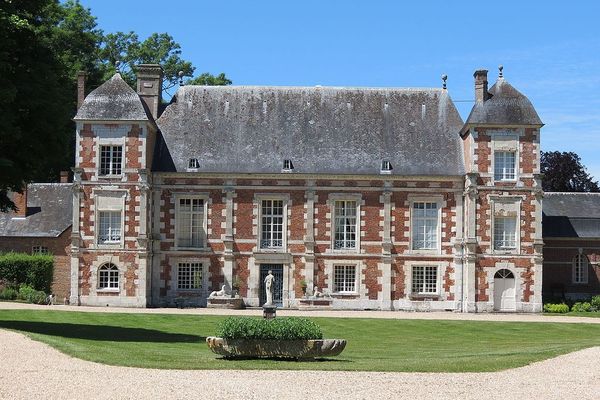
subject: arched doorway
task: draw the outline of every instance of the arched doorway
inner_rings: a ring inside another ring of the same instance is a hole
[[[494,311],[516,311],[516,301],[515,278],[513,273],[507,269],[500,269],[494,276]]]

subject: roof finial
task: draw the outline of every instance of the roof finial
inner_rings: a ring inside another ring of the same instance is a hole
[[[115,69],[119,70],[118,69],[121,63],[119,60],[116,60],[115,63]]]
[[[441,76],[442,82],[443,80],[443,84],[442,88],[445,89],[447,88],[447,83],[446,85],[447,78],[448,78],[446,74],[444,74]]]
[[[178,73],[179,79],[179,85],[182,86],[184,85],[183,79],[184,73],[183,71],[179,71]]]
[[[503,65],[499,65],[498,67],[499,71],[499,78],[503,78]]]

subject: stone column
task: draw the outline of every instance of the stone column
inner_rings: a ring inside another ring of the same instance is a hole
[[[383,224],[382,247],[382,259],[380,264],[382,271],[381,283],[382,287],[380,294],[380,308],[383,310],[390,310],[392,307],[392,300],[391,295],[392,287],[391,283],[392,275],[392,261],[391,252],[392,248],[391,231],[392,222],[391,209],[391,201],[392,193],[390,189],[386,188],[381,197],[381,200],[383,204]]]
[[[234,236],[233,231],[234,209],[234,196],[235,192],[232,182],[227,182],[226,186],[223,190],[225,197],[226,212],[225,219],[226,228],[225,231],[225,235],[223,239],[224,247],[224,264],[223,269],[224,285],[226,286],[226,290],[232,291],[233,273],[235,258],[233,252]]]
[[[148,221],[148,212],[149,198],[148,194],[151,190],[146,169],[141,169],[138,171],[140,179],[139,188],[140,192],[139,209],[139,231],[137,239],[138,249],[138,278],[137,289],[138,305],[148,306],[151,297],[151,272],[152,258],[150,252],[151,242],[150,244],[147,231]]]
[[[80,196],[82,191],[81,184],[81,175],[84,169],[78,168],[73,168],[74,175],[74,179],[72,187],[72,224],[71,239],[70,254],[71,258],[70,285],[71,286],[70,291],[69,303],[72,305],[80,305],[80,301],[79,297],[80,293],[79,288],[79,251],[81,243],[80,224]]]
[[[533,312],[541,312],[543,307],[542,298],[543,266],[543,250],[542,221],[543,194],[542,183],[542,174],[534,174],[535,213],[534,255],[534,278]]]
[[[464,268],[463,259],[464,253],[463,249],[464,241],[463,232],[464,228],[463,219],[464,221],[463,198],[462,193],[455,193],[456,208],[455,209],[455,223],[456,235],[452,244],[453,248],[453,256],[455,283],[454,285],[455,289],[455,311],[463,311],[463,296],[464,284],[463,280],[464,274]]]
[[[476,273],[477,247],[476,224],[477,202],[478,196],[477,183],[478,173],[467,173],[465,194],[466,202],[466,231],[467,237],[465,243],[465,253],[463,271],[463,312],[476,312],[476,303],[475,299],[476,287]]]
[[[160,275],[162,266],[161,265],[161,260],[162,250],[160,246],[161,240],[161,233],[160,229],[161,223],[161,189],[155,186],[152,191],[153,198],[152,205],[154,210],[153,214],[152,231],[151,235],[152,243],[152,249],[154,256],[152,257],[151,286],[151,291],[152,305],[156,306],[160,305],[160,294],[161,284]]]
[[[310,189],[305,192],[306,203],[305,220],[306,226],[306,230],[304,238],[305,253],[304,262],[304,274],[307,287],[307,294],[312,294],[314,289],[315,260],[314,253],[314,213],[315,191]]]

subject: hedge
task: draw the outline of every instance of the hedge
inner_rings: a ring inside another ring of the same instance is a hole
[[[52,255],[31,255],[23,253],[16,253],[12,252],[10,253],[0,254],[0,281],[4,281],[7,286],[13,286],[17,287],[23,284],[29,285],[36,290],[50,293],[53,276],[54,263]]]
[[[250,339],[273,340],[307,340],[322,339],[323,335],[321,329],[317,324],[310,320],[305,318],[285,318],[263,319],[244,317],[229,317],[222,321],[217,328],[217,336],[227,339]]]
[[[544,304],[543,308],[544,312],[551,313],[568,313],[569,311],[569,307],[568,305],[563,303],[559,304],[555,304],[549,303],[551,304]]]

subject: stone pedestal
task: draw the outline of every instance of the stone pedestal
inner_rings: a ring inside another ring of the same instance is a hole
[[[241,297],[232,298],[224,297],[216,297],[212,298],[209,298],[207,302],[207,307],[210,308],[235,309],[241,309],[245,308],[244,302]]]
[[[277,306],[273,305],[263,305],[263,318],[268,319],[272,319],[276,317],[276,312]]]
[[[304,299],[299,299],[299,304],[298,306],[299,310],[316,310],[331,309],[332,305],[333,299],[329,298],[308,298]]]

